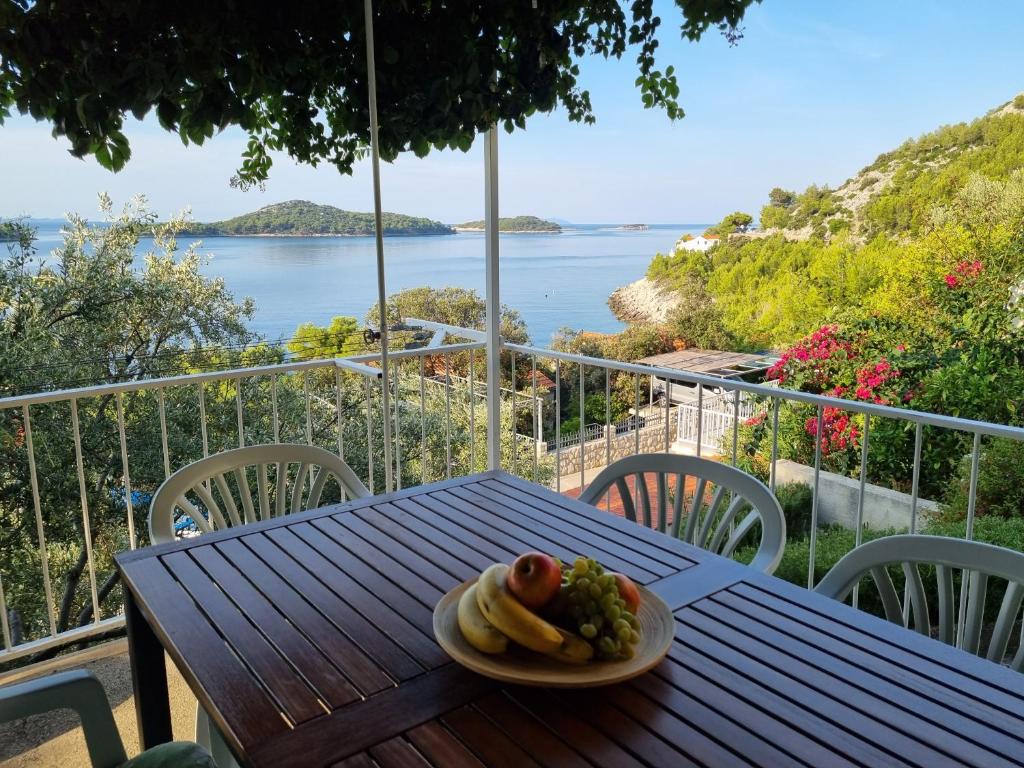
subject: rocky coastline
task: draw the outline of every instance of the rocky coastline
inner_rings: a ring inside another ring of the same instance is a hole
[[[679,299],[673,291],[664,288],[645,277],[634,282],[616,289],[609,298],[608,305],[619,320],[625,322],[656,323],[660,324],[666,322],[670,313],[679,304]]]

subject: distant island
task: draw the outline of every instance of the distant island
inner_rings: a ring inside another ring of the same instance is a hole
[[[649,229],[649,225],[645,224],[626,224],[622,225],[621,229],[628,231],[646,231]]]
[[[561,232],[562,228],[558,223],[533,216],[518,216],[506,218],[499,218],[499,232],[538,233],[554,233]],[[469,232],[484,231],[485,222],[481,220],[455,225],[454,230],[458,232]]]
[[[320,205],[300,199],[265,206],[256,211],[218,222],[208,223],[190,223],[183,234],[205,236],[372,236],[375,230],[373,213],[347,211],[328,205]],[[452,228],[438,221],[396,213],[384,212],[381,217],[385,236],[446,235],[455,233]]]

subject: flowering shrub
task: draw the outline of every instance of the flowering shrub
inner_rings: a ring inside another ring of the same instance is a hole
[[[823,456],[829,456],[836,452],[859,447],[858,441],[861,435],[859,426],[848,413],[834,407],[825,407],[822,413],[822,422],[821,447]],[[816,416],[811,416],[805,420],[805,431],[813,438],[817,436],[818,430],[818,420]]]
[[[947,287],[951,289],[956,289],[968,284],[980,275],[983,270],[983,263],[979,260],[961,261],[956,264],[952,273],[947,273],[943,279]]]
[[[803,389],[813,388],[820,391],[829,385],[830,381],[835,375],[854,354],[854,343],[849,339],[841,337],[839,325],[825,325],[782,353],[779,359],[767,372],[767,378],[778,380],[780,384],[787,383],[792,387]]]

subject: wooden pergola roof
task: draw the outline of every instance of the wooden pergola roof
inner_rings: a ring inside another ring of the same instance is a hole
[[[643,358],[635,361],[640,364],[707,374],[727,378],[737,377],[753,372],[765,370],[775,363],[778,358],[770,353],[741,353],[716,350],[684,349]]]

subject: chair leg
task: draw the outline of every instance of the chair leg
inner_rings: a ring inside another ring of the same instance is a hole
[[[220,733],[201,706],[197,703],[195,735],[195,741],[210,752],[218,768],[240,768],[233,754]]]

